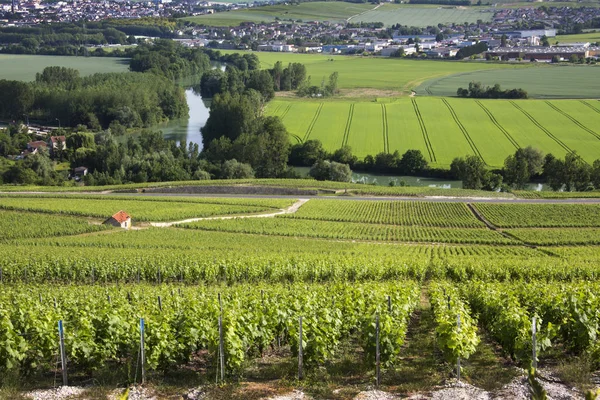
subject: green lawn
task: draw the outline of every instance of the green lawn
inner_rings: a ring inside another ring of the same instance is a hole
[[[41,72],[48,66],[57,66],[73,68],[79,70],[80,74],[84,76],[96,73],[109,72],[128,72],[129,60],[120,58],[110,58],[61,56],[20,55],[4,54],[0,54],[0,79],[28,81],[35,80],[36,73]]]
[[[336,102],[290,101],[276,100],[267,105],[267,115],[282,115],[280,110],[286,110],[283,122],[293,136],[292,141],[319,139],[330,152],[346,144],[352,147],[353,153],[359,157],[398,150],[401,154],[410,149],[419,149],[433,166],[448,167],[454,157],[478,154],[491,167],[501,167],[506,157],[520,147],[531,146],[563,158],[567,151],[577,151],[589,164],[600,157],[600,103],[590,101],[566,100],[555,101],[537,100],[510,101],[506,100],[483,100],[448,98],[418,97],[413,99],[403,98],[392,102],[340,101]],[[419,124],[418,111],[423,121],[423,128]]]
[[[183,18],[184,20],[206,25],[211,26],[236,26],[243,22],[272,22],[277,18],[281,20],[308,21],[344,21],[353,16],[374,8],[372,4],[358,4],[343,2],[310,2],[297,5],[279,5],[259,7],[229,11],[199,16]]]
[[[600,66],[574,65],[537,65],[533,68],[524,68],[520,66],[509,66],[501,70],[493,70],[467,72],[428,80],[417,88],[417,94],[422,95],[447,96],[455,96],[459,87],[467,87],[470,82],[475,81],[490,86],[498,82],[504,89],[515,88],[522,88],[527,91],[530,97],[537,98],[598,98],[600,91]],[[528,63],[524,65],[532,65]]]
[[[446,24],[451,23],[463,23],[465,22],[474,23],[478,20],[486,21],[490,21],[493,16],[493,10],[488,8],[472,7],[463,7],[433,6],[390,4],[384,4],[374,10],[368,11],[358,16],[351,18],[349,22],[382,22],[387,26],[397,24],[420,27],[435,26],[440,23]]]

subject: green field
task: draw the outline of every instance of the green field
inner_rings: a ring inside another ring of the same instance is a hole
[[[422,27],[435,26],[439,24],[466,23],[474,23],[480,20],[485,21],[490,21],[493,16],[493,10],[484,8],[441,6],[401,5],[399,4],[384,4],[376,9],[368,11],[350,19],[350,22],[356,23],[361,22],[382,22],[387,26],[391,26],[397,24],[409,26]]]
[[[516,101],[498,100],[450,99],[425,97],[399,99],[391,103],[351,102],[320,103],[308,101],[291,101],[273,100],[266,108],[267,115],[281,115],[284,109],[283,121],[292,135],[293,142],[309,139],[320,139],[327,150],[333,151],[346,144],[352,147],[354,154],[360,157],[398,150],[401,154],[410,149],[420,149],[431,164],[447,168],[454,157],[477,154],[491,167],[503,166],[504,159],[518,148],[531,146],[561,158],[569,151],[577,151],[589,164],[600,157],[600,106],[593,101],[563,100],[526,100]]]
[[[344,21],[353,16],[374,8],[372,4],[358,4],[343,2],[310,2],[297,5],[278,5],[250,8],[184,18],[184,20],[211,26],[236,26],[243,22],[273,22],[277,18],[281,20],[292,20],[296,21],[301,20],[304,22],[313,21],[334,21],[339,22]]]
[[[327,79],[330,74],[337,71],[339,75],[338,83],[342,97],[348,97],[371,98],[409,94],[411,89],[415,88],[425,81],[439,77],[482,71],[505,69],[516,69],[513,65],[494,63],[484,63],[445,61],[414,60],[349,56],[336,56],[317,54],[280,53],[272,52],[255,52],[261,63],[262,68],[272,68],[277,61],[281,61],[284,65],[295,62],[304,64],[307,69],[307,75],[311,77],[312,84],[318,85],[323,78]],[[234,53],[247,54],[242,51],[223,51],[223,53]],[[530,65],[516,66],[521,69]]]
[[[521,68],[514,66],[500,70],[490,71],[478,71],[463,73],[431,79],[420,85],[416,90],[419,95],[450,96],[456,96],[457,89],[460,87],[467,88],[470,82],[480,82],[485,85],[492,86],[497,83],[504,89],[522,88],[528,92],[529,97],[536,98],[598,98],[600,91],[600,66],[554,65],[537,65],[533,68]]]
[[[41,72],[48,66],[58,66],[72,68],[78,70],[82,76],[98,73],[121,72],[128,72],[129,60],[117,58],[81,57],[61,56],[22,55],[4,54],[0,54],[0,79],[12,80],[31,81],[35,80],[36,73]]]
[[[560,43],[571,43],[588,42],[593,43],[600,42],[600,32],[596,31],[597,32],[591,32],[579,34],[567,35],[558,35],[554,38],[550,38],[550,42],[553,43],[557,41]]]

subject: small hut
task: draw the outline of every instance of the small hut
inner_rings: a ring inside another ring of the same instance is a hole
[[[105,221],[104,224],[109,224],[116,227],[120,227],[124,229],[129,229],[131,226],[131,216],[130,216],[125,212],[121,210]]]

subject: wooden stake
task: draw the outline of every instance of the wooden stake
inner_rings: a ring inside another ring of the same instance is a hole
[[[302,316],[300,316],[299,319],[299,328],[298,361],[298,379],[301,380],[303,379],[303,343],[302,345],[303,338],[303,334],[302,330],[303,326],[302,320]]]
[[[379,344],[380,326],[379,316],[377,313],[376,318],[376,386],[379,387],[380,383],[380,342]]]
[[[140,318],[140,348],[141,370],[141,383],[144,384],[146,380],[145,371],[145,323],[144,318]]]
[[[61,361],[61,365],[63,381],[63,385],[66,386],[68,385],[67,370],[67,363],[65,347],[64,342],[64,336],[63,321],[59,319],[58,324],[59,338],[59,342]]]

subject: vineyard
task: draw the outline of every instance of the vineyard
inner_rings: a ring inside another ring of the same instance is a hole
[[[244,199],[210,198],[204,199],[194,198],[144,197],[72,196],[64,196],[60,197],[39,195],[37,196],[5,195],[0,197],[0,209],[42,212],[101,218],[106,219],[121,209],[132,215],[135,221],[170,221],[193,217],[197,218],[221,215],[257,213],[279,209],[290,205],[294,202],[288,200],[254,199]]]
[[[293,213],[270,217],[202,220],[163,228],[134,223],[135,231],[110,228],[89,222],[116,209],[135,209],[142,221],[273,212],[289,206],[297,200],[77,195],[4,195],[0,197],[0,287],[0,389],[9,382],[40,382],[48,387],[61,371],[57,323],[62,320],[65,358],[70,379],[75,382],[110,382],[108,386],[141,383],[143,368],[147,382],[180,385],[213,385],[223,379],[234,384],[247,381],[298,382],[321,399],[320,391],[348,386],[368,387],[376,382],[399,393],[430,389],[461,373],[463,379],[490,390],[499,388],[532,362],[533,349],[542,368],[554,368],[557,359],[589,361],[576,367],[591,374],[600,369],[600,257],[598,235],[600,210],[597,204],[521,204],[311,199]],[[591,380],[576,380],[565,373],[559,378],[583,391],[593,387]],[[532,343],[532,322],[535,317],[536,343]],[[427,384],[419,375],[430,377]]]

